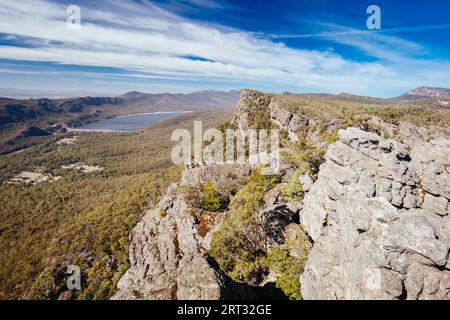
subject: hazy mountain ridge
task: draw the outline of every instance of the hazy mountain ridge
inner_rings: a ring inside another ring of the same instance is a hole
[[[239,91],[232,90],[227,92],[223,91],[207,90],[209,91],[202,91],[185,94],[173,93],[150,94],[133,91],[117,97],[120,99],[126,104],[140,111],[145,111],[147,107],[153,111],[175,111],[177,110],[188,111],[203,109],[217,108],[232,107],[236,104],[239,98]]]
[[[82,98],[64,99],[48,99],[44,98],[35,100],[35,99],[20,100],[8,99],[0,99],[0,127],[17,123],[21,123],[30,120],[43,120],[46,118],[51,121],[60,118],[64,121],[68,118],[74,117],[77,114],[87,114],[91,112],[97,112],[101,114],[102,110],[97,108],[103,108],[107,112],[109,106],[117,105],[122,101],[118,98],[100,97],[80,97]]]
[[[415,101],[426,100],[450,99],[450,89],[446,88],[430,87],[422,86],[411,90],[399,96],[390,98],[385,98],[369,96],[365,96],[344,92],[338,94],[322,93],[297,93],[285,92],[282,94],[306,99],[317,100],[334,100],[352,102],[368,103],[376,105],[381,105],[393,103],[414,103]]]
[[[413,99],[422,98],[437,98],[450,99],[450,89],[446,88],[432,87],[423,86],[414,89],[408,92],[400,97]]]
[[[237,102],[239,98],[239,91],[222,91],[208,90],[184,94],[168,93],[152,94],[132,91],[116,97],[83,97],[60,99],[50,99],[46,98],[17,100],[8,98],[0,98],[0,152],[2,153],[14,151],[23,147],[16,144],[19,140],[23,140],[23,131],[32,126],[45,129],[54,124],[63,124],[74,127],[103,118],[126,114],[162,111],[196,111],[227,108],[232,108]],[[443,100],[450,99],[450,89],[440,88],[421,87],[410,91],[398,97],[388,99],[355,95],[347,93],[334,94],[316,93],[293,93],[285,92],[283,95],[305,99],[305,103],[312,103],[319,100],[323,101],[353,103],[384,107],[392,105],[413,105],[425,109],[433,106],[448,107],[448,102]],[[9,145],[8,149],[3,151],[5,143]],[[29,138],[28,133],[24,137]]]
[[[184,94],[171,94],[167,93],[157,94],[150,94],[134,91],[115,97],[82,97],[62,99],[49,99],[45,98],[35,99],[25,99],[19,100],[7,98],[0,98],[0,153],[8,153],[29,145],[25,140],[33,138],[27,129],[31,126],[46,130],[56,123],[59,127],[70,126],[74,127],[103,118],[126,114],[163,111],[200,111],[216,109],[232,108],[239,99],[239,91],[233,91],[224,92],[210,90]]]
[[[35,99],[25,99],[19,100],[7,98],[0,98],[0,127],[29,120],[38,120],[45,117],[60,119],[63,114],[62,121],[69,119],[83,121],[87,118],[96,118],[128,113],[164,111],[192,111],[231,107],[235,105],[239,98],[239,92],[234,90],[226,91],[207,90],[185,94],[168,93],[152,94],[132,91],[116,97],[82,97],[62,99],[49,99],[45,98]],[[394,101],[409,101],[427,99],[450,99],[450,89],[444,88],[435,88],[422,86],[414,89],[398,97],[387,99],[357,95],[346,93],[335,94],[313,93],[284,93],[289,95],[312,99],[336,100],[354,102],[361,102],[375,104],[382,104]]]
[[[92,91],[78,90],[80,91],[63,91],[57,90],[53,91],[52,89],[47,90],[35,89],[23,89],[4,87],[0,87],[0,96],[5,98],[21,100],[30,99],[39,99],[43,98],[50,99],[67,99],[77,97],[87,96],[104,97],[108,96],[112,97],[115,95],[110,93],[109,94]]]
[[[224,92],[218,91],[201,91],[188,94],[171,94],[167,93],[159,94],[151,94],[136,92],[130,92],[117,97],[82,97],[66,99],[46,99],[48,98],[19,100],[4,98],[0,98],[0,126],[48,116],[52,117],[56,114],[68,113],[75,114],[88,114],[90,113],[99,114],[103,113],[109,115],[138,112],[170,111],[185,110],[193,111],[214,108],[219,108],[232,107],[237,101],[239,97],[239,91],[233,91]]]

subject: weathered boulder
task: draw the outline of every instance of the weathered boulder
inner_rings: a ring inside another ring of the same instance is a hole
[[[438,138],[429,142],[420,142],[415,144],[411,152],[411,157],[412,159],[410,167],[416,171],[421,183],[421,188],[427,193],[437,196],[441,196],[448,200],[450,199],[450,173],[449,169],[450,163],[450,140],[442,138]]]
[[[301,184],[304,192],[306,192],[310,191],[313,184],[314,184],[314,180],[309,175],[305,174],[299,176],[299,181]]]
[[[293,117],[292,113],[280,107],[279,102],[276,100],[272,100],[270,104],[269,103],[270,116],[273,121],[279,125],[277,126],[284,128],[288,128],[290,122]],[[300,119],[297,115],[296,118],[296,122],[298,123]]]

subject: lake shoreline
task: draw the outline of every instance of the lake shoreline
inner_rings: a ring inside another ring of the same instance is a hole
[[[108,117],[90,122],[77,127],[66,127],[68,132],[76,132],[80,133],[85,132],[110,133],[130,133],[145,129],[147,127],[169,119],[173,117],[191,113],[194,111],[154,111],[156,112],[135,113]],[[97,123],[98,128],[94,127]],[[148,119],[143,119],[142,117],[146,117]],[[155,119],[151,116],[157,117]]]
[[[109,118],[120,118],[133,116],[140,115],[148,115],[167,114],[183,114],[192,113],[195,111],[157,111],[155,112],[147,112],[135,113],[123,115],[119,115],[111,117]]]
[[[68,132],[72,132],[76,133],[76,132],[80,133],[87,132],[108,133],[131,133],[139,130],[130,131],[132,130],[121,130],[103,129],[98,129],[80,128],[76,128],[66,127],[67,131]]]

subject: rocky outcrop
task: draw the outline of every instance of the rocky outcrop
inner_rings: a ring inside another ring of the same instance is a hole
[[[449,260],[450,238],[449,191],[450,141],[443,139],[419,142],[410,150],[407,146],[355,128],[339,130],[339,141],[329,147],[317,179],[304,199],[301,221],[314,241],[314,245],[301,279],[303,298],[308,299],[450,299],[450,265]]]
[[[289,139],[293,141],[298,141],[298,133],[307,126],[310,124],[310,120],[304,117],[294,114],[290,112],[284,107],[282,102],[276,98],[273,98],[268,106],[270,114],[270,118],[271,122],[287,132]]]
[[[243,165],[219,165],[197,166],[192,166],[183,171],[183,173],[180,182],[183,185],[200,185],[206,182],[212,182],[216,184],[219,184],[229,179],[238,179],[239,177],[248,176],[253,166],[249,165],[241,164]]]
[[[284,181],[266,193],[255,223],[260,247],[269,250],[275,246],[287,247],[290,255],[303,263],[313,241],[313,246],[301,277],[302,296],[306,299],[450,299],[450,176],[450,141],[442,137],[446,129],[434,127],[422,128],[403,122],[398,125],[388,124],[378,117],[372,117],[366,122],[365,131],[351,127],[338,132],[339,140],[329,146],[317,177],[301,174],[298,178],[306,195],[302,203],[291,203],[283,195]],[[235,282],[222,272],[217,264],[208,254],[212,234],[219,228],[227,212],[208,213],[189,206],[180,187],[187,186],[199,186],[209,181],[215,184],[220,194],[222,187],[250,173],[252,166],[210,165],[186,168],[179,183],[172,185],[155,210],[150,210],[133,230],[130,236],[130,268],[119,282],[119,290],[113,299],[255,299],[274,296],[272,273],[257,287]],[[240,130],[254,129],[262,125],[276,125],[285,132],[291,141],[297,141],[301,137],[320,147],[326,146],[318,133],[319,121],[291,113],[281,97],[243,89],[232,124]],[[291,173],[297,168],[282,158],[282,174]],[[325,118],[329,132],[335,131],[341,120]]]
[[[410,91],[405,94],[407,96],[426,97],[430,97],[449,98],[450,100],[450,89],[445,88],[429,87],[422,86],[414,89]]]
[[[155,209],[148,211],[143,218],[132,231],[130,237],[130,267],[118,283],[118,291],[111,299],[149,299],[153,300],[192,299],[255,299],[263,297],[270,288],[257,288],[243,284],[236,283],[222,272],[215,261],[207,255],[212,230],[220,224],[222,219],[210,219],[216,224],[210,226],[205,234],[200,227],[200,221],[186,202],[183,192],[179,191],[180,187],[187,185],[200,185],[208,181],[218,184],[239,174],[245,175],[249,174],[249,169],[245,166],[218,166],[204,166],[185,169],[180,183],[171,185],[166,194]]]
[[[281,299],[285,297],[280,291],[273,287],[273,283],[268,283],[267,285],[258,287],[236,282],[221,271],[217,263],[207,255],[202,256],[198,256],[194,259],[182,269],[178,277],[178,282],[177,299],[182,300],[237,300],[248,299],[253,300],[273,298]]]
[[[241,92],[240,98],[235,110],[234,117],[232,121],[232,124],[241,130],[246,130],[254,128],[255,122],[255,116],[261,113],[266,113],[269,105],[273,95],[263,93],[258,91],[247,89],[242,89]]]
[[[262,93],[257,91],[246,89],[241,90],[241,96],[236,108],[232,124],[240,130],[245,130],[258,128],[266,129],[275,126],[287,133],[288,138],[292,141],[299,141],[299,133],[306,133],[306,138],[318,145],[322,143],[318,135],[316,128],[319,121],[315,119],[309,119],[289,111],[283,100],[274,95]],[[334,120],[329,120],[330,129],[339,123]]]

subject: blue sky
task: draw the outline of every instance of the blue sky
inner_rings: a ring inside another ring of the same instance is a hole
[[[142,0],[64,1],[0,0],[0,88],[29,89],[56,92],[88,92],[102,94],[119,94],[133,90],[148,92],[189,92],[208,89],[227,90],[247,87],[268,91],[348,93],[387,97],[395,96],[420,85],[450,87],[450,1],[433,0],[425,1],[357,1],[317,0],[239,1],[195,0],[146,1]],[[381,30],[367,30],[367,7],[374,4],[381,8]],[[66,26],[68,5],[78,5],[81,9],[81,28],[73,31]]]

